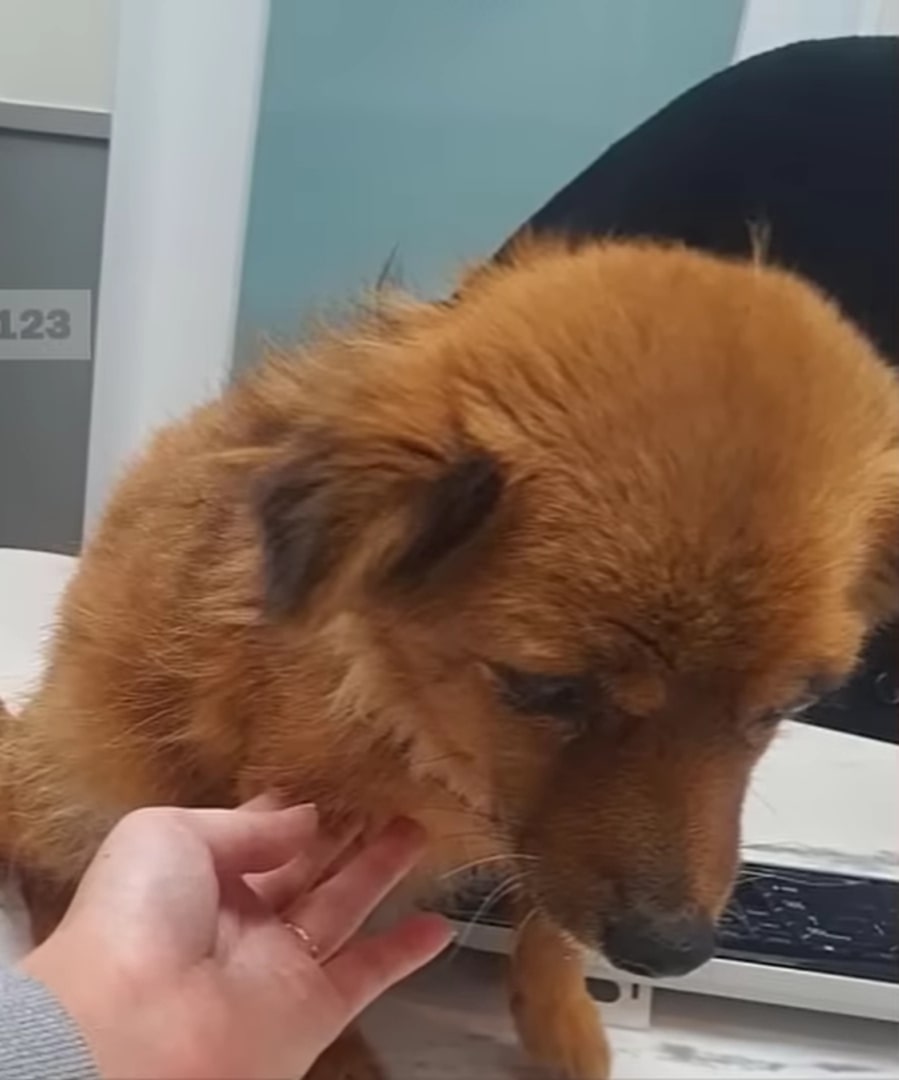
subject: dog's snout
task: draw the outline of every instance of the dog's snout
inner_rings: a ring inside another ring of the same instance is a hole
[[[604,951],[608,959],[618,968],[641,976],[656,977],[685,975],[711,958],[715,950],[715,931],[713,922],[707,915],[694,911],[673,911],[635,908],[609,922],[603,938]]]

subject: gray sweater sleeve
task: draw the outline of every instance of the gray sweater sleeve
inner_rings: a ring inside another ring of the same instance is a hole
[[[39,982],[17,970],[0,968],[0,1080],[101,1080],[85,1041],[73,1021],[50,991]]]

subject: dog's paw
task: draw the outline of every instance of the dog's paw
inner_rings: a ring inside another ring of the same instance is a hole
[[[595,1003],[587,992],[558,998],[534,988],[516,991],[511,998],[512,1011],[523,1046],[532,1059],[561,1080],[609,1080],[611,1060],[610,1050]]]
[[[307,1075],[305,1080],[387,1080],[386,1074],[363,1036],[354,1029],[350,1029],[338,1038],[321,1056]]]

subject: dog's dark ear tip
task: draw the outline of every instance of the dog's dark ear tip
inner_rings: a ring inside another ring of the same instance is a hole
[[[356,560],[359,582],[414,586],[477,534],[498,505],[505,486],[504,470],[497,459],[486,450],[463,444],[447,462],[434,453],[427,462],[428,480],[404,478],[386,471],[380,478],[324,453],[278,464],[259,477],[252,501],[261,539],[260,593],[263,612],[269,618],[291,618],[316,600],[335,581],[350,549],[362,556]],[[402,523],[401,539],[388,542],[389,553],[381,547],[376,526],[395,513]]]
[[[497,507],[506,484],[504,470],[496,457],[483,448],[466,448],[428,488],[417,509],[411,540],[393,566],[390,576],[393,581],[411,583],[420,579],[451,553],[463,545],[476,534]]]
[[[258,479],[253,498],[255,514],[261,534],[263,558],[261,576],[262,607],[266,617],[283,618],[295,614],[309,595],[326,578],[330,564],[328,537],[328,515],[324,488],[315,468],[301,468],[291,462],[277,467]]]

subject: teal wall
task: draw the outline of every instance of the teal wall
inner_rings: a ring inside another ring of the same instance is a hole
[[[303,314],[352,294],[373,281],[390,252],[397,248],[405,282],[428,293],[443,289],[460,262],[488,253],[545,200],[616,139],[683,90],[730,62],[743,0],[273,0],[249,218],[238,334],[238,361],[246,357],[260,330],[287,337],[297,332]]]

